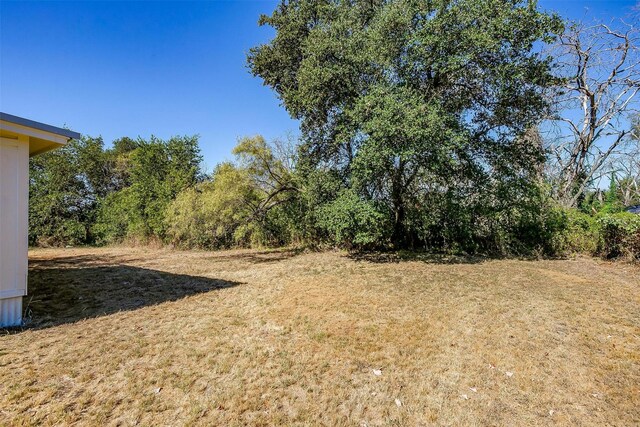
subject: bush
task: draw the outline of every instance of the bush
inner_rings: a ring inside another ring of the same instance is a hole
[[[548,255],[554,256],[564,252],[567,243],[566,232],[569,226],[570,220],[566,212],[562,209],[554,206],[546,200],[542,199],[524,204],[519,209],[515,208],[511,214],[513,225],[505,224],[497,230],[503,229],[509,232],[509,253]]]
[[[599,226],[595,218],[590,215],[574,209],[563,209],[566,220],[563,236],[563,242],[562,247],[564,251],[575,253],[581,253],[593,255],[597,252],[598,241],[599,237]]]
[[[87,231],[84,224],[82,222],[72,219],[59,219],[61,220],[52,221],[51,226],[47,229],[47,233],[40,234],[35,238],[30,237],[30,243],[43,247],[59,247],[67,245],[75,246],[84,244],[87,239]],[[41,227],[39,230],[41,232],[45,229]]]
[[[130,186],[117,192],[111,193],[104,198],[100,203],[97,211],[95,223],[92,225],[91,230],[94,242],[99,245],[121,243],[126,239],[135,237],[140,238],[144,235],[144,221],[137,208],[135,195],[132,191]]]
[[[419,237],[424,243],[424,247],[452,253],[502,255],[530,255],[535,254],[554,255],[563,250],[567,218],[563,211],[551,205],[536,189],[532,188],[529,193],[522,192],[521,196],[501,197],[487,189],[482,197],[472,198],[446,198],[436,199],[425,205],[430,209],[419,209],[412,213]]]
[[[582,212],[576,209],[557,209],[563,219],[558,224],[557,231],[551,240],[556,242],[557,253],[580,253],[590,255],[597,255],[606,259],[623,258],[634,260],[640,259],[640,216],[628,213],[605,213],[595,217]]]
[[[626,258],[632,260],[636,260],[640,259],[640,216],[629,213],[619,213],[602,216],[598,221],[600,229],[600,238],[598,244],[598,253],[603,257],[608,259],[617,258]]]
[[[362,200],[350,188],[341,191],[336,199],[320,207],[318,215],[318,225],[328,233],[335,244],[342,246],[358,248],[362,249],[374,246],[381,246],[388,236],[390,229],[387,219],[388,215],[376,208],[373,203]]]

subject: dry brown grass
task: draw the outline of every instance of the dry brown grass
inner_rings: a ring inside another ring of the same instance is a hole
[[[0,336],[0,425],[369,425],[638,425],[640,421],[640,269],[583,258],[557,261],[461,260],[451,264],[421,260],[393,262],[351,258],[343,253],[298,253],[294,251],[177,252],[158,250],[113,248],[95,249],[38,250],[31,252],[30,290],[33,327]]]

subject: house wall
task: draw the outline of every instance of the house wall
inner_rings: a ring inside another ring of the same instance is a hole
[[[19,136],[19,139],[0,138],[0,326],[14,326],[22,323],[22,297],[27,294],[28,247],[28,169],[29,147],[28,139]]]

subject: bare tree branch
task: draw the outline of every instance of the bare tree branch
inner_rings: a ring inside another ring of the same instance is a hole
[[[558,132],[551,138],[546,140],[546,147],[550,154],[548,171],[554,184],[555,196],[565,206],[575,206],[590,185],[597,180],[610,158],[617,156],[630,131],[627,121],[629,115],[638,110],[640,86],[640,59],[637,27],[620,21],[616,25],[600,24],[589,26],[581,24],[573,25],[560,38],[552,53],[556,60],[561,82],[550,95],[552,104],[556,106],[556,110],[550,121],[557,123]]]

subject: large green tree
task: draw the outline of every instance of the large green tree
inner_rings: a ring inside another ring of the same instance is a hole
[[[550,41],[563,27],[559,18],[539,12],[534,1],[504,0],[397,0],[393,1],[283,0],[271,16],[262,16],[259,24],[272,26],[277,32],[272,41],[251,49],[248,60],[251,71],[276,91],[290,115],[300,120],[303,137],[300,166],[307,174],[320,170],[337,172],[348,189],[389,217],[391,242],[400,247],[418,239],[427,240],[426,228],[442,226],[427,215],[432,204],[451,205],[451,210],[462,209],[470,224],[487,210],[507,209],[507,202],[534,197],[528,191],[518,192],[531,181],[542,158],[539,146],[531,144],[524,132],[533,127],[547,107],[541,94],[552,81],[549,62],[536,53],[537,44]],[[448,221],[445,214],[438,221]]]

